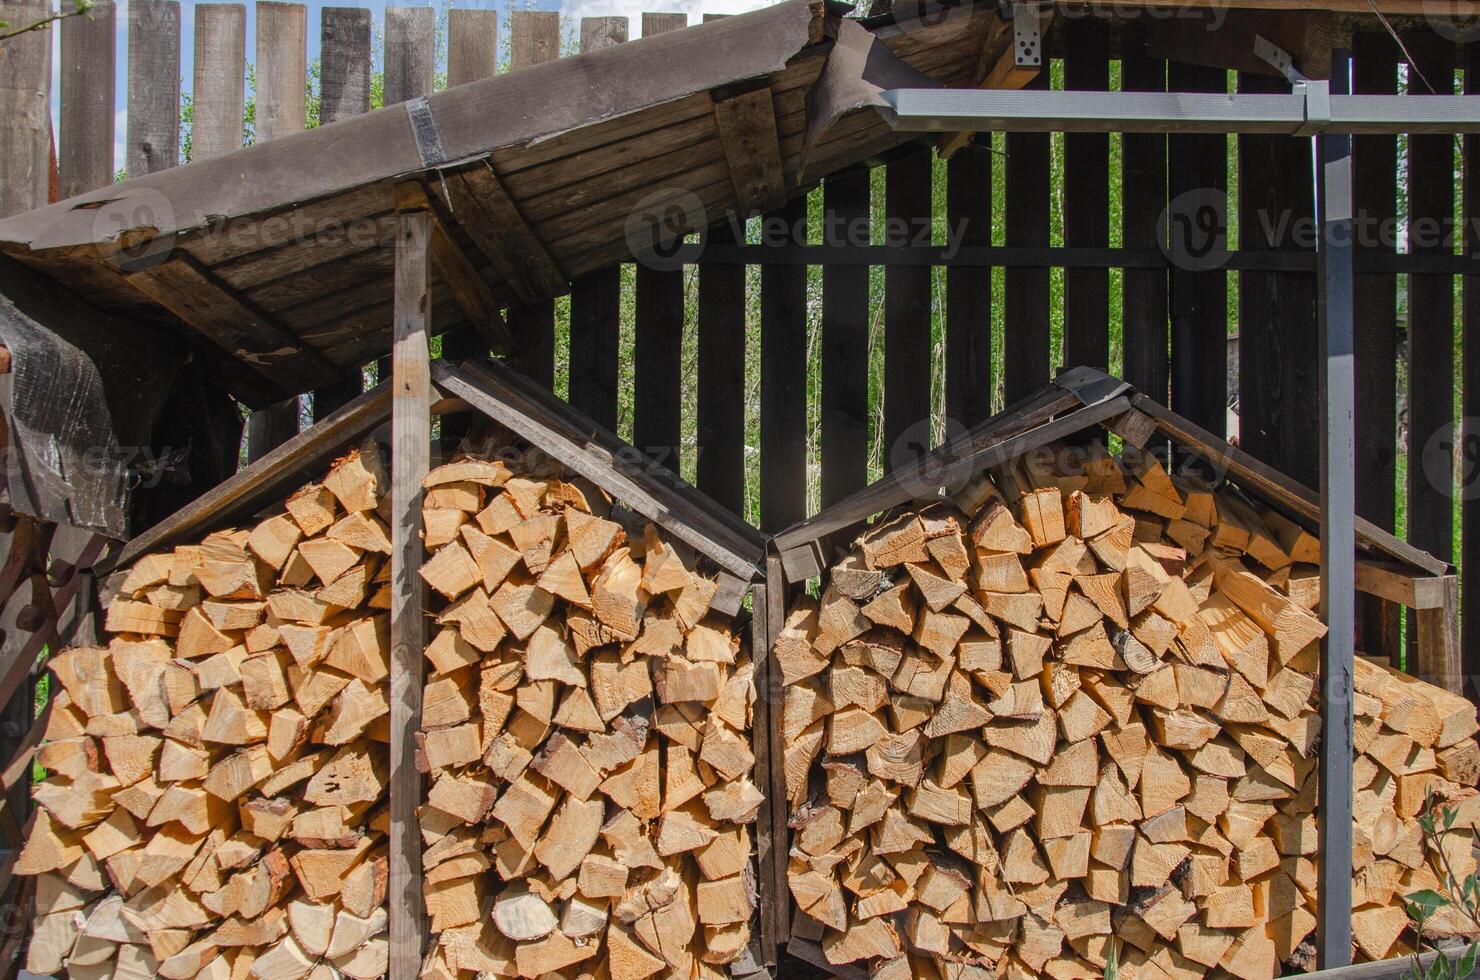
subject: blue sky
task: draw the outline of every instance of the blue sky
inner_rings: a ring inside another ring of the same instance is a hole
[[[321,13],[325,6],[360,6],[373,11],[373,45],[378,64],[381,33],[386,6],[428,6],[442,11],[451,7],[467,9],[496,9],[499,13],[500,48],[507,44],[507,14],[514,9],[559,10],[567,23],[565,34],[574,38],[578,19],[583,16],[628,16],[630,39],[641,36],[641,12],[687,12],[691,25],[700,22],[704,13],[737,13],[767,5],[774,0],[449,0],[418,4],[388,4],[383,0],[368,0],[359,4],[343,0],[328,4],[314,0],[306,3],[308,24],[307,59],[313,62],[318,56]],[[121,167],[126,136],[127,52],[127,0],[117,0],[115,151],[115,168]],[[190,91],[193,74],[193,49],[196,3],[191,0],[181,0],[181,61],[182,91]],[[53,75],[52,97],[54,124],[59,110],[59,31],[53,31]],[[254,62],[255,3],[246,2],[247,62]]]

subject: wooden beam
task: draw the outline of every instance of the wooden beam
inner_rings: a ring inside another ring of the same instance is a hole
[[[311,478],[309,474],[387,420],[391,403],[391,387],[383,382],[340,408],[330,416],[281,445],[158,524],[126,543],[118,552],[95,566],[101,574],[129,565],[145,554],[170,547],[175,543],[195,539],[209,529],[249,516]]]
[[[1459,637],[1459,591],[1458,576],[1449,575],[1433,581],[1442,583],[1442,595],[1437,606],[1417,610],[1414,615],[1417,635],[1417,676],[1454,693],[1473,698],[1466,690],[1462,670]]]
[[[432,268],[468,317],[473,328],[491,349],[504,356],[513,352],[515,344],[489,287],[451,237],[440,204],[430,196],[421,182],[412,180],[398,184],[395,191],[397,210],[404,214],[418,212],[427,214],[430,219],[429,255]]]
[[[392,533],[391,590],[390,840],[389,844],[390,980],[414,980],[420,973],[425,926],[418,806],[422,799],[422,779],[415,764],[416,734],[420,727],[426,630],[425,589],[420,573],[423,561],[422,524],[423,480],[430,468],[430,283],[431,245],[436,225],[432,213],[422,210],[400,215],[396,240],[392,368],[391,529]]]
[[[1148,18],[1145,35],[1147,53],[1153,57],[1211,67],[1276,76],[1281,72],[1255,55],[1254,38],[1261,36],[1291,54],[1295,67],[1311,78],[1330,78],[1332,48],[1340,42],[1335,16],[1329,10],[1232,10],[1216,11],[1209,9],[1204,16],[1197,13],[1173,18]]]
[[[472,407],[532,443],[564,465],[602,487],[633,510],[655,522],[730,573],[751,582],[764,555],[760,534],[718,505],[708,500],[666,468],[653,465],[647,457],[528,379],[498,362],[454,364],[438,359],[431,368],[435,382],[445,394],[462,398]]]
[[[1035,79],[1041,70],[1041,65],[1021,65],[1018,61],[1012,23],[1001,19],[998,30],[988,32],[975,76],[978,88],[1019,90]],[[943,133],[937,142],[940,157],[948,159],[975,137],[975,132]],[[1040,36],[1046,35],[1054,13],[1050,8],[1040,15]]]
[[[1416,610],[1440,608],[1444,602],[1450,576],[1432,576],[1416,575],[1399,564],[1374,561],[1358,561],[1356,567],[1356,586],[1358,590]]]
[[[772,729],[779,731],[781,701],[770,699],[770,637],[766,583],[763,579],[751,586],[752,604],[751,637],[753,684],[757,695],[753,708],[751,736],[756,772],[765,775],[761,787],[763,799],[755,824],[755,847],[760,908],[758,919],[760,962],[765,965],[774,965],[778,943],[776,909],[789,906],[784,871],[786,846],[786,840],[776,838],[774,831],[776,811],[786,814],[789,810],[787,799],[774,793],[775,772],[780,766],[777,741]]]
[[[306,391],[343,373],[317,351],[309,347],[269,313],[219,278],[190,254],[180,251],[160,264],[127,275],[129,283],[150,300],[169,311],[193,329],[211,339],[235,359],[250,365],[279,387],[294,391]]]
[[[715,98],[714,116],[733,184],[739,211],[745,215],[778,207],[786,201],[785,180],[771,89],[764,87],[726,98]]]
[[[449,208],[475,245],[523,303],[530,304],[551,298],[566,291],[569,279],[548,251],[507,192],[488,159],[484,159],[463,170],[448,174],[443,186],[450,199]]]

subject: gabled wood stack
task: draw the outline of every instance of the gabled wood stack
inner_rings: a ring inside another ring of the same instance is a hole
[[[623,515],[602,490],[581,477],[569,478],[535,450],[491,462],[468,458],[437,468],[426,479],[426,581],[444,602],[431,644],[418,760],[431,779],[421,817],[426,902],[435,938],[426,976],[597,976],[628,980],[651,976],[718,977],[748,946],[757,898],[751,830],[763,798],[752,778],[751,715],[755,695],[749,649],[728,617],[711,610],[717,583],[651,525],[624,528]]]
[[[36,914],[27,969],[72,977],[373,978],[386,972],[386,776],[388,637],[385,588],[390,545],[382,512],[389,488],[376,446],[370,443],[336,463],[322,484],[310,484],[287,501],[285,510],[247,529],[216,532],[200,543],[145,557],[127,571],[106,611],[107,647],[69,649],[53,657],[49,726],[37,759],[49,775],[35,790],[37,817],[15,871],[36,877]]]
[[[1124,977],[1232,976],[1260,980],[1314,964],[1317,711],[1319,544],[1308,532],[1227,487],[1213,492],[1171,477],[1153,457],[1124,462],[1099,454],[1067,476],[1055,472],[1067,450],[983,474],[949,501],[883,516],[832,569],[819,602],[805,597],[792,607],[774,654],[786,685],[783,723],[786,787],[792,809],[788,877],[797,909],[792,936],[817,941],[833,964],[863,962],[875,977],[1101,977],[1113,945]],[[1416,818],[1429,792],[1461,804],[1449,858],[1460,878],[1476,868],[1471,846],[1480,802],[1473,789],[1480,766],[1475,709],[1464,700],[1389,668],[1358,662],[1356,705],[1356,943],[1359,959],[1386,959],[1411,947],[1400,896],[1437,884]]]

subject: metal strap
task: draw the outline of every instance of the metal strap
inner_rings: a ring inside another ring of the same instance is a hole
[[[447,157],[440,139],[440,135],[427,99],[423,96],[406,101],[405,104],[419,156],[424,166],[436,166],[447,162]]]

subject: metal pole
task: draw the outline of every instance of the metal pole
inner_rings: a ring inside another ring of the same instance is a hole
[[[1322,970],[1351,964],[1353,700],[1355,633],[1355,556],[1353,204],[1351,136],[1327,131],[1316,137],[1316,199],[1320,228],[1317,262],[1318,314],[1321,353],[1320,398],[1321,427],[1320,466],[1321,615],[1328,628],[1320,649],[1322,735],[1319,760],[1319,842],[1317,858],[1317,958]],[[1350,92],[1350,59],[1347,51],[1332,51],[1331,92],[1342,96]]]

